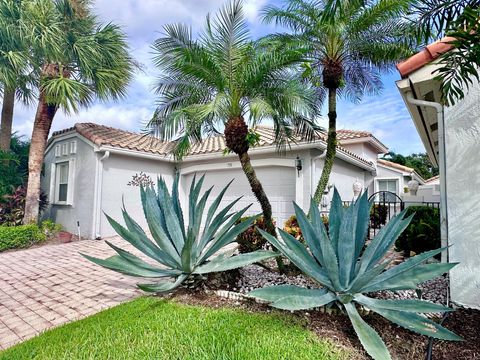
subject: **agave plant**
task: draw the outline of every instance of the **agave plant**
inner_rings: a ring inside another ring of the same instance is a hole
[[[279,255],[274,252],[261,250],[234,256],[235,250],[221,252],[222,248],[235,241],[237,236],[248,228],[258,216],[251,217],[239,223],[238,221],[251,205],[235,213],[229,212],[240,198],[230,203],[221,210],[217,210],[231,182],[218,195],[209,208],[204,221],[202,221],[207,201],[213,187],[209,189],[199,198],[204,176],[197,182],[195,175],[190,188],[188,216],[189,224],[185,227],[183,212],[180,205],[178,188],[179,178],[177,175],[170,195],[163,177],[157,180],[158,195],[152,186],[141,187],[141,199],[145,216],[153,241],[148,236],[139,224],[130,217],[124,207],[122,211],[126,228],[107,215],[108,221],[118,234],[147,257],[158,263],[154,265],[106,241],[106,243],[118,254],[103,260],[82,254],[87,259],[103,267],[128,275],[145,278],[173,278],[173,281],[166,281],[150,284],[136,284],[141,289],[148,292],[163,292],[172,290],[188,280],[196,280],[204,274],[229,270],[267,259]]]
[[[374,359],[391,359],[390,355],[380,336],[362,319],[357,310],[357,304],[367,308],[401,326],[424,335],[446,340],[463,340],[459,337],[420,313],[446,312],[452,309],[440,305],[416,299],[402,300],[382,300],[369,297],[367,293],[383,290],[392,290],[415,289],[418,284],[449,271],[456,263],[425,263],[429,259],[446,248],[425,252],[387,270],[390,260],[385,260],[385,255],[411,220],[412,216],[405,218],[404,211],[389,221],[379,232],[369,245],[365,247],[371,206],[365,192],[355,203],[344,209],[339,194],[335,191],[329,216],[329,231],[326,230],[317,207],[312,200],[309,217],[295,204],[295,212],[305,241],[305,245],[286,232],[279,229],[281,241],[260,230],[263,236],[301,270],[323,286],[316,289],[310,289],[289,285],[272,286],[252,291],[250,295],[268,302],[274,307],[291,311],[336,305],[347,313],[364,348]]]

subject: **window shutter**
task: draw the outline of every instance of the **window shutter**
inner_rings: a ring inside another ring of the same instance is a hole
[[[71,141],[70,144],[70,154],[76,154],[77,148],[77,142],[75,141]]]
[[[69,168],[68,183],[67,204],[72,205],[73,205],[74,198],[75,176],[75,159],[70,159],[69,162]]]
[[[60,151],[60,145],[56,145],[55,148],[54,154],[55,152],[55,157],[59,157],[61,156]]]

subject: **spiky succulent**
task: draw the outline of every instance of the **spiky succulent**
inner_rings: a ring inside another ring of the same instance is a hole
[[[423,253],[387,270],[390,260],[385,259],[386,253],[393,245],[398,237],[411,221],[412,216],[404,219],[404,212],[390,220],[379,232],[369,245],[365,247],[371,206],[365,193],[352,205],[344,209],[338,192],[335,190],[329,217],[329,229],[327,233],[316,205],[312,202],[310,208],[310,218],[295,204],[295,211],[306,246],[284,231],[279,229],[281,241],[260,230],[263,236],[276,248],[308,276],[320,283],[323,287],[316,289],[308,289],[290,285],[273,286],[251,291],[250,295],[269,302],[273,307],[292,311],[337,304],[339,308],[346,311],[365,350],[375,359],[390,359],[390,355],[380,336],[359,315],[356,305],[364,306],[391,321],[401,326],[424,335],[446,340],[461,340],[460,337],[420,314],[426,313],[451,311],[450,308],[420,300],[379,300],[364,294],[382,290],[394,290],[415,289],[418,284],[447,272],[457,264],[451,263],[425,263],[428,259],[441,252],[444,248]]]
[[[150,284],[136,284],[141,289],[148,292],[163,292],[172,290],[187,280],[206,273],[226,271],[276,256],[275,252],[261,250],[234,256],[234,251],[218,252],[225,246],[235,241],[237,236],[248,228],[258,216],[254,216],[237,224],[250,205],[238,212],[229,212],[239,199],[232,202],[217,212],[224,195],[231,182],[218,195],[208,210],[204,220],[203,216],[207,200],[213,188],[208,189],[199,200],[204,175],[197,183],[195,176],[190,187],[188,216],[189,224],[185,227],[184,216],[180,205],[178,188],[179,176],[175,177],[171,195],[168,190],[164,179],[160,178],[157,185],[158,195],[152,186],[141,187],[141,199],[145,216],[153,242],[138,223],[132,219],[124,208],[122,212],[126,228],[110,217],[107,218],[114,230],[124,239],[147,257],[157,262],[159,266],[153,265],[107,241],[105,242],[118,254],[103,260],[82,254],[87,259],[106,268],[133,276],[145,278],[173,278],[175,281],[167,281]]]

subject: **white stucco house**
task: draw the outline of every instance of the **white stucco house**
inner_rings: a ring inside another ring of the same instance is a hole
[[[478,156],[480,152],[480,86],[475,79],[469,90],[465,90],[466,95],[464,99],[449,107],[442,106],[439,82],[434,79],[434,71],[439,68],[438,59],[441,54],[453,50],[447,39],[432,44],[422,51],[397,66],[402,78],[397,82],[397,86],[404,100],[423,143],[432,162],[439,167],[439,184],[441,196],[442,245],[450,245],[449,251],[442,255],[442,260],[461,263],[450,271],[450,283],[451,299],[457,304],[480,309],[480,227],[478,223],[480,216],[480,164]],[[436,186],[434,178],[431,185]]]
[[[121,219],[122,196],[129,213],[141,224],[145,224],[138,187],[128,185],[134,175],[142,172],[155,181],[158,176],[163,176],[170,187],[176,173],[180,174],[180,194],[186,207],[186,196],[194,173],[205,174],[204,190],[215,184],[211,200],[231,179],[235,179],[225,197],[226,202],[244,196],[234,210],[238,210],[251,203],[250,214],[261,212],[260,208],[251,191],[235,154],[224,155],[225,144],[222,136],[211,137],[193,146],[188,156],[178,163],[169,153],[173,145],[169,142],[162,142],[155,138],[91,123],[80,123],[71,128],[53,133],[46,149],[44,175],[42,179],[42,189],[49,195],[50,205],[42,215],[63,225],[67,231],[76,233],[79,222],[82,236],[88,238],[99,238],[115,235],[107,221],[104,212],[116,219]],[[306,210],[321,173],[326,146],[326,135],[321,136],[314,142],[297,142],[283,154],[278,152],[275,145],[272,128],[260,126],[256,129],[260,136],[260,145],[250,150],[253,165],[271,202],[275,219],[280,227],[293,213],[293,200]],[[388,152],[388,148],[370,133],[361,131],[338,130],[339,145],[331,177],[330,184],[336,186],[344,200],[351,200],[353,196],[353,184],[359,182],[371,193],[384,183],[374,181],[378,170],[377,159],[379,155]],[[400,190],[403,175],[399,173],[397,181]]]

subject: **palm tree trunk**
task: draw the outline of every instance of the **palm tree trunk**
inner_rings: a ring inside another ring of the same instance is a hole
[[[329,88],[328,101],[329,112],[328,113],[329,122],[327,144],[326,154],[323,167],[321,176],[316,189],[314,196],[314,201],[318,204],[320,203],[325,190],[328,184],[330,175],[333,165],[336,153],[337,138],[336,133],[336,121],[337,117],[336,108],[336,96],[337,88]]]
[[[231,118],[227,123],[224,131],[225,135],[226,144],[228,148],[237,154],[242,167],[242,169],[246,176],[253,193],[260,205],[262,210],[266,228],[266,231],[273,236],[277,237],[276,231],[272,216],[272,207],[260,181],[259,180],[251,163],[250,157],[248,153],[249,146],[246,139],[248,132],[248,128],[242,116],[239,117]],[[285,267],[281,257],[276,258],[278,268],[281,273],[285,273]]]
[[[25,206],[25,210],[23,222],[25,224],[38,222],[39,210],[39,200],[41,190],[40,186],[41,178],[41,173],[47,141],[53,119],[57,110],[57,106],[46,103],[44,94],[42,92],[40,95],[33,129],[29,154],[27,192]]]
[[[15,89],[11,90],[4,89],[3,100],[1,116],[0,135],[0,150],[9,151],[10,147],[12,131],[13,116],[15,97]]]
[[[242,168],[247,178],[251,188],[262,209],[263,215],[265,220],[266,228],[267,232],[274,236],[276,236],[275,226],[272,219],[272,208],[268,198],[252,166],[249,154],[246,152],[238,155]]]

